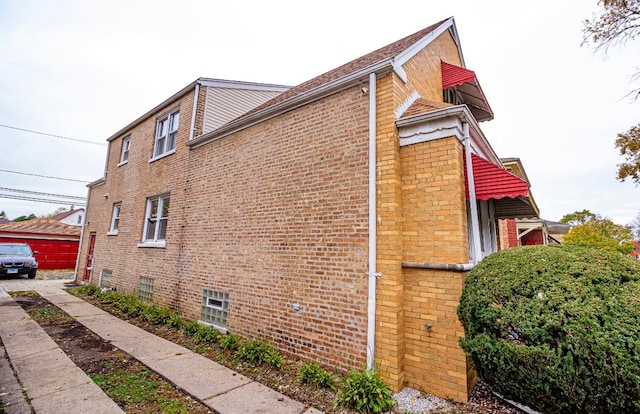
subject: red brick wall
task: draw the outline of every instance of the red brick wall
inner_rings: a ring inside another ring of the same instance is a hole
[[[544,235],[542,229],[538,229],[530,232],[523,236],[520,241],[521,245],[525,246],[526,245],[544,245]]]

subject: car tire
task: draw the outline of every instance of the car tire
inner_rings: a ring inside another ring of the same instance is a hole
[[[28,275],[27,275],[29,279],[34,279],[36,275],[36,274],[35,270],[34,272],[28,273]]]

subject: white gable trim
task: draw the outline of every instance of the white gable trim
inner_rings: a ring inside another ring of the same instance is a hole
[[[420,98],[420,96],[418,92],[414,90],[404,102],[398,107],[397,107],[395,111],[395,115],[396,119],[400,118],[400,117],[416,100]]]
[[[199,78],[198,83],[204,86],[209,87],[229,89],[252,90],[262,91],[283,92],[291,88],[290,86],[257,83],[216,79],[206,78]]]
[[[461,48],[455,25],[454,17],[449,17],[444,23],[408,48],[396,56],[393,60],[393,68],[397,75],[405,82],[407,81],[406,73],[402,67],[407,62],[442,34],[448,30],[450,30],[457,47],[461,61],[464,68],[464,60],[462,55]]]

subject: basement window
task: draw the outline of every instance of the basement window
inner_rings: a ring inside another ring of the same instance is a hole
[[[108,269],[103,269],[100,274],[100,278],[99,285],[102,288],[110,288],[111,286],[112,270]]]
[[[200,321],[205,324],[212,326],[225,333],[227,329],[227,319],[229,296],[228,292],[222,292],[209,289],[203,289],[201,307]]]
[[[138,295],[138,300],[145,302],[152,302],[153,290],[153,285],[154,279],[146,277],[140,277],[140,283]]]

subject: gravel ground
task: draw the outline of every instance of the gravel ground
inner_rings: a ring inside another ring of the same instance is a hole
[[[427,413],[435,409],[448,407],[450,404],[444,399],[431,395],[422,395],[420,391],[408,387],[393,395],[394,400],[397,402],[397,410],[402,413]]]
[[[65,269],[61,270],[38,270],[36,275],[36,279],[43,280],[73,280],[75,273],[73,269]]]

